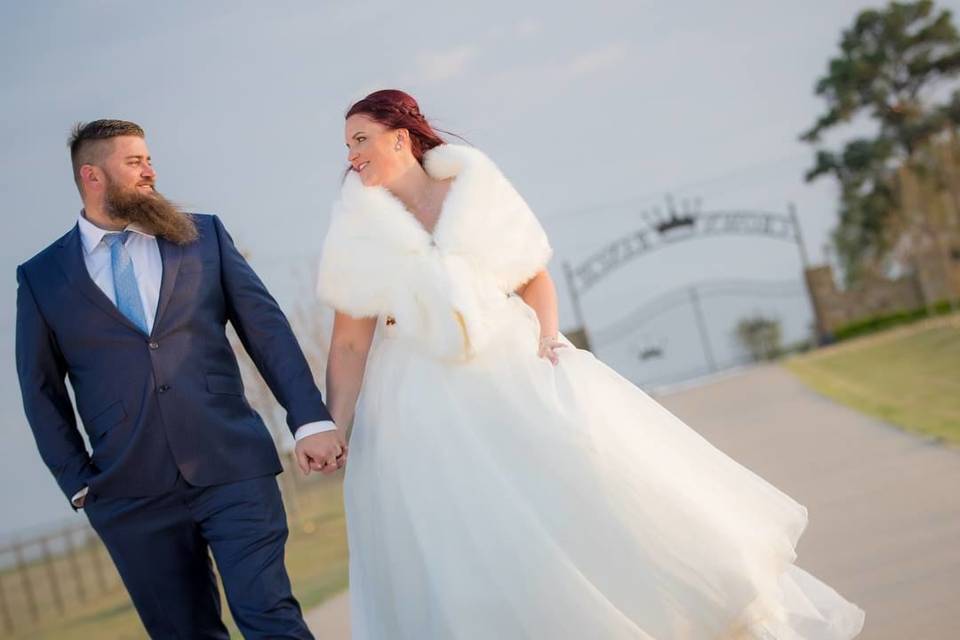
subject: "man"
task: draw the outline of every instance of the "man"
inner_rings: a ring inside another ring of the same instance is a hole
[[[74,175],[84,205],[76,227],[18,268],[16,359],[25,409],[41,456],[76,509],[82,507],[110,553],[150,636],[157,638],[227,638],[208,552],[215,558],[235,621],[247,638],[311,638],[291,589],[283,562],[287,525],[275,477],[282,469],[269,432],[245,399],[239,368],[224,331],[229,320],[278,401],[297,440],[297,458],[300,469],[331,473],[343,465],[347,451],[344,436],[333,424],[286,317],[238,251],[218,217],[181,212],[154,189],[156,176],[141,127],[128,121],[100,120],[76,127],[69,141]],[[64,378],[69,377],[77,407],[92,450],[89,455],[79,433]]]

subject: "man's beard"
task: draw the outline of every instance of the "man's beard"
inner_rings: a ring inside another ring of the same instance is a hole
[[[105,210],[110,217],[116,220],[129,223],[135,223],[151,234],[165,239],[176,244],[183,245],[195,241],[198,236],[195,222],[190,214],[182,211],[176,206],[155,190],[148,195],[133,189],[123,189],[109,179],[105,196]]]

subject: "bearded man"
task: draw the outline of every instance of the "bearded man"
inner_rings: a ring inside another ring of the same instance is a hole
[[[82,508],[112,557],[148,633],[155,638],[229,638],[220,616],[220,599],[209,556],[215,558],[233,616],[245,638],[311,638],[291,589],[283,560],[288,528],[275,476],[282,468],[269,431],[245,398],[238,365],[224,330],[229,321],[282,407],[296,439],[300,468],[331,473],[343,465],[347,451],[344,436],[333,423],[285,315],[238,251],[217,216],[184,213],[155,190],[156,176],[141,126],[122,120],[100,120],[75,127],[69,142],[74,176],[84,206],[76,225],[65,235],[18,268],[16,359],[25,410],[41,456],[75,509]],[[80,434],[66,384],[68,377],[90,449],[89,453]]]

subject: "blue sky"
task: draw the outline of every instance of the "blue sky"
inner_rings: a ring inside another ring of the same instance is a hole
[[[344,163],[341,116],[352,101],[377,88],[400,87],[418,97],[423,112],[440,127],[460,134],[492,156],[542,218],[556,249],[552,272],[561,281],[560,261],[581,259],[599,246],[639,226],[641,210],[663,203],[665,194],[702,199],[703,210],[738,208],[785,211],[787,202],[796,202],[811,256],[817,261],[837,214],[832,183],[803,184],[813,152],[796,139],[823,107],[811,92],[846,25],[866,2],[614,2],[576,3],[495,1],[476,3],[285,2],[281,8],[253,2],[131,3],[92,1],[5,3],[0,8],[0,192],[5,198],[7,235],[0,248],[0,297],[8,302],[0,308],[0,392],[4,410],[0,496],[8,506],[0,534],[69,516],[69,511],[39,459],[23,417],[13,363],[14,267],[70,228],[80,207],[64,143],[72,122],[110,116],[134,120],[146,128],[162,192],[194,210],[219,214],[285,308],[294,309],[306,291]],[[644,258],[612,275],[583,300],[590,326],[610,325],[631,308],[675,288],[711,278],[800,279],[796,249],[783,243],[728,239],[691,242]],[[689,310],[679,309],[599,354],[631,378],[645,380],[702,366]],[[787,299],[711,301],[706,309],[713,340],[726,359],[736,354],[729,332],[737,317],[754,310],[779,315],[790,337],[802,337],[809,322],[809,308],[801,295]],[[646,342],[666,345],[670,358],[640,367],[634,352]],[[561,325],[572,323],[568,296],[561,284]]]

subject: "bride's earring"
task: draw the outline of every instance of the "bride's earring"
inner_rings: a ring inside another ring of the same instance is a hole
[[[402,148],[402,138],[398,137],[395,145],[394,148],[396,151],[400,151]]]

